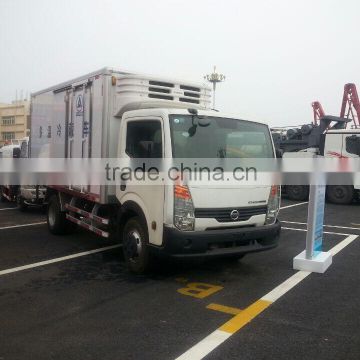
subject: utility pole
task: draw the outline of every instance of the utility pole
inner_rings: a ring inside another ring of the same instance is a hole
[[[214,66],[213,73],[209,74],[204,76],[204,79],[211,83],[212,83],[213,89],[213,109],[215,109],[215,98],[216,88],[216,84],[219,83],[223,82],[225,79],[225,75],[217,73],[216,70],[216,66]]]

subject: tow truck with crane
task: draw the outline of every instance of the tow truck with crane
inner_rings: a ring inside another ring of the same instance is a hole
[[[315,156],[319,156],[343,158],[356,158],[360,157],[360,126],[359,122],[360,114],[360,103],[355,84],[349,83],[344,86],[344,91],[341,109],[340,113],[340,117],[325,115],[325,112],[319,100],[312,103],[314,122],[296,127],[272,128],[272,134],[275,146],[281,157],[286,158],[307,158]],[[359,198],[360,189],[360,185],[355,184],[351,185],[327,185],[326,196],[328,201],[337,204],[348,204]],[[285,185],[283,188],[283,193],[293,200],[302,201],[307,200],[309,195],[309,185]],[[349,130],[349,124],[352,124]]]

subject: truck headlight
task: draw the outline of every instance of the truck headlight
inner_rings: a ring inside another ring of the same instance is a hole
[[[188,186],[184,185],[174,185],[174,223],[175,227],[182,231],[194,231],[195,221],[194,208],[192,198]]]
[[[278,215],[280,204],[280,186],[276,185],[272,185],[271,188],[269,197],[268,202],[267,212],[265,221],[265,225],[270,225],[275,223]]]

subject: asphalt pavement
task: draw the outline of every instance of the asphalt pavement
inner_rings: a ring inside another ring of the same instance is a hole
[[[0,203],[0,360],[17,359],[175,359],[181,356],[195,359],[194,346],[208,352],[206,359],[360,359],[360,311],[358,306],[360,295],[359,241],[360,229],[360,204],[345,206],[326,204],[324,235],[324,251],[329,250],[351,239],[334,257],[332,266],[323,274],[310,274],[286,292],[276,301],[262,311],[256,313],[227,339],[211,351],[204,349],[209,344],[203,340],[230,320],[239,323],[260,299],[299,273],[292,268],[292,259],[305,248],[307,204],[283,200],[280,215],[283,227],[279,246],[274,250],[248,255],[239,261],[221,260],[162,263],[153,273],[141,276],[130,274],[125,267],[120,246],[81,230],[70,236],[53,236],[48,232],[43,212],[35,209],[22,213],[8,203]]]

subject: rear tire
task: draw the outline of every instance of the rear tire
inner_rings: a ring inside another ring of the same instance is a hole
[[[327,188],[326,195],[329,202],[336,204],[341,204],[343,205],[350,204],[354,198],[355,193],[354,190],[353,186],[347,185],[328,185]]]
[[[50,198],[47,210],[47,220],[48,228],[51,233],[55,235],[60,235],[69,234],[75,231],[77,227],[77,225],[71,222],[66,219],[66,213],[61,211],[60,203],[57,195],[54,195]]]
[[[125,225],[123,229],[123,250],[125,261],[129,270],[134,273],[139,274],[143,274],[150,270],[153,262],[152,255],[150,252],[149,245],[147,227],[143,223],[139,217],[133,217],[128,220]]]
[[[17,200],[18,208],[21,212],[25,212],[27,210],[28,206],[24,201],[24,198],[19,195],[18,194]]]
[[[309,187],[304,185],[289,185],[285,187],[287,196],[291,200],[299,201],[303,201],[308,200],[309,196]]]
[[[7,202],[7,200],[3,195],[3,189],[4,188],[0,187],[0,198],[1,202]]]

